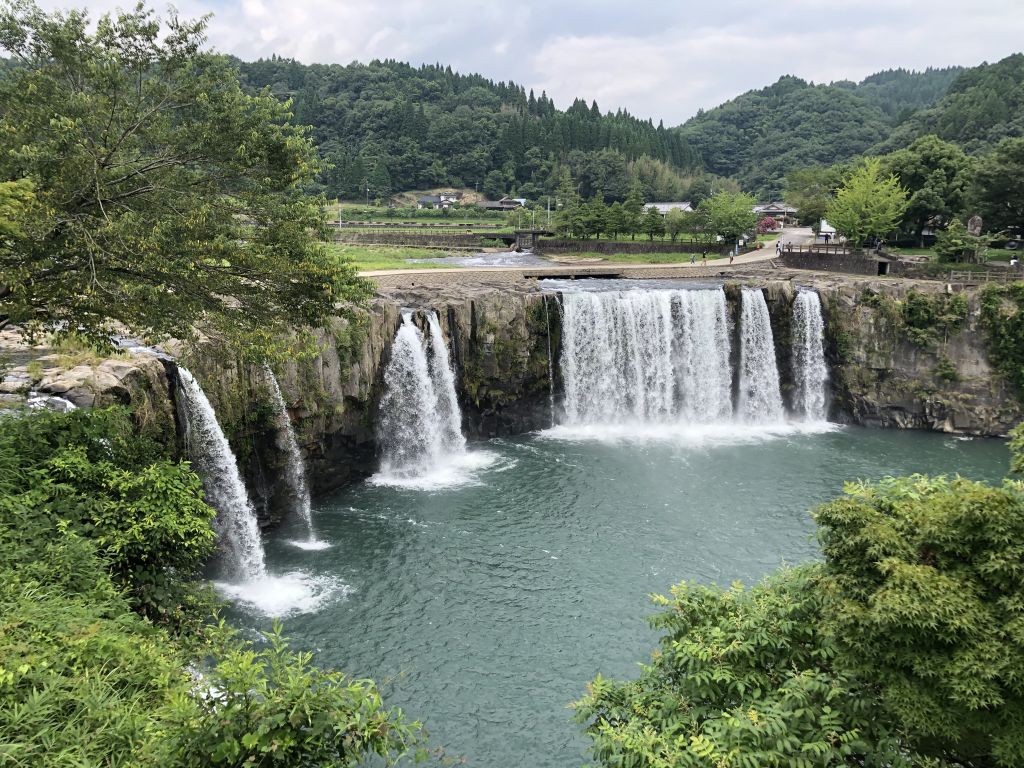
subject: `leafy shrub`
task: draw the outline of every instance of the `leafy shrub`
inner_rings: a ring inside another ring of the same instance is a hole
[[[996,367],[1015,385],[1019,398],[1024,398],[1024,283],[1015,283],[1010,285],[988,285],[981,291],[981,321],[986,334],[988,356]]]
[[[373,681],[350,680],[340,673],[320,670],[311,664],[311,654],[290,651],[277,623],[261,645],[241,644],[223,624],[219,627],[228,642],[216,663],[204,671],[198,681],[199,693],[179,694],[167,717],[177,766],[188,768],[247,765],[276,766],[349,766],[359,764],[369,753],[383,758],[390,764],[417,746],[419,723],[406,724],[398,711],[385,708]]]
[[[67,414],[38,413],[22,418],[6,419],[0,439],[0,464],[9,480],[1,489],[7,496],[7,505],[20,499],[26,515],[40,519],[46,529],[67,528],[89,538],[101,549],[116,584],[127,591],[135,608],[153,619],[180,619],[180,606],[191,599],[185,584],[196,575],[201,564],[213,551],[215,537],[210,524],[216,512],[203,501],[201,482],[186,463],[165,459],[163,446],[136,435],[125,410],[113,409],[106,411],[73,411]]]
[[[959,293],[951,295],[927,295],[911,290],[902,304],[902,317],[905,330],[911,341],[924,348],[947,339],[949,335],[958,331],[968,314],[968,303],[965,296]]]
[[[124,410],[35,413],[0,421],[0,643],[0,766],[43,768],[186,768],[215,765],[309,766],[315,768],[351,767],[372,752],[390,764],[420,745],[419,725],[405,723],[399,711],[384,708],[374,683],[311,667],[309,654],[289,652],[277,626],[266,647],[253,646],[222,624],[201,625],[210,602],[191,580],[212,546],[211,509],[202,502],[199,480],[186,464],[169,461],[161,444],[133,433]],[[200,686],[189,672],[189,661],[200,659],[205,673]]]
[[[1024,733],[1019,726],[1024,697],[1024,484],[1010,481],[997,488],[961,479],[913,477],[847,485],[846,495],[815,510],[825,562],[784,571],[749,591],[737,586],[727,590],[683,584],[673,589],[672,598],[653,598],[665,610],[650,620],[665,635],[637,680],[619,683],[598,677],[575,707],[592,741],[592,756],[602,766],[754,768],[759,765],[804,768],[845,765],[939,768],[1024,765]],[[1014,446],[1024,444],[1024,432],[1016,431]]]

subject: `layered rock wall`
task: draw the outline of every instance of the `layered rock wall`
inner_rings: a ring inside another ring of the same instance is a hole
[[[391,342],[405,312],[413,312],[423,324],[426,312],[436,312],[450,346],[467,437],[480,438],[519,434],[552,425],[552,392],[561,393],[558,364],[562,319],[556,294],[541,292],[535,281],[502,279],[429,285],[383,288],[369,307],[316,332],[321,354],[284,366],[277,374],[306,461],[314,494],[323,494],[371,474],[376,466],[375,424]],[[968,292],[953,302],[943,284],[791,273],[786,280],[752,278],[725,285],[731,309],[737,307],[741,285],[758,285],[765,291],[777,346],[783,394],[788,404],[792,384],[789,373],[792,303],[799,287],[817,290],[822,299],[833,396],[830,414],[835,420],[875,427],[925,429],[974,435],[1003,435],[1024,418],[1018,395],[988,361],[977,294]],[[291,506],[281,479],[285,460],[264,368],[226,357],[223,351],[209,344],[183,360],[204,387],[235,450],[264,522],[273,522]],[[84,363],[43,353],[8,370],[0,387],[12,399],[30,390],[63,396],[80,406],[129,404],[140,418],[159,425],[173,439],[175,431],[174,367],[142,354]],[[963,310],[947,328],[921,328],[908,324],[906,306],[911,299],[924,306]]]

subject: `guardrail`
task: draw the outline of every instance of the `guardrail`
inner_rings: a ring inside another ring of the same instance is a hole
[[[976,284],[991,283],[1005,283],[1016,282],[1024,280],[1024,273],[1019,269],[1006,269],[978,271],[962,271],[950,270],[948,277],[948,283],[972,283]]]
[[[787,244],[781,248],[783,253],[789,252],[794,253],[813,253],[833,255],[844,255],[850,252],[848,248],[844,245],[833,245],[819,244],[797,245]]]

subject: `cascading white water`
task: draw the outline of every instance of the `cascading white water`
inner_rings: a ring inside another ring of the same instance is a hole
[[[819,297],[816,291],[802,290],[797,293],[793,308],[792,329],[792,362],[794,386],[793,409],[795,415],[807,421],[824,421],[827,416],[827,391],[828,371],[824,356],[824,325]]]
[[[455,377],[448,350],[436,313],[430,311],[427,318],[430,340],[430,353],[428,357],[428,366],[436,400],[437,418],[441,430],[440,439],[442,450],[460,452],[465,451],[465,439],[461,430],[461,413],[458,403],[455,385]]]
[[[743,288],[741,299],[739,392],[737,404],[737,415],[742,421],[750,423],[766,423],[781,422],[784,418],[784,409],[780,391],[779,376],[769,312],[762,291],[758,289]]]
[[[271,396],[276,410],[278,433],[278,444],[288,458],[286,469],[286,478],[299,515],[306,527],[308,544],[312,544],[316,542],[312,519],[311,499],[305,467],[295,434],[278,381],[272,370],[267,365],[264,370],[270,389]]]
[[[186,446],[189,457],[197,473],[202,479],[208,501],[218,512],[215,523],[220,544],[230,559],[237,575],[249,580],[266,578],[266,571],[263,548],[257,518],[238,469],[236,459],[218,422],[214,410],[202,389],[188,370],[179,367],[178,372],[184,397],[186,429]]]
[[[732,416],[732,378],[730,356],[730,336],[725,293],[721,290],[679,291],[678,302],[680,320],[677,335],[679,351],[677,357],[679,392],[683,415],[690,421],[711,422],[726,420]]]
[[[378,436],[382,452],[381,470],[383,475],[400,478],[409,478],[425,474],[444,460],[465,452],[465,440],[461,432],[461,417],[454,386],[455,381],[447,348],[435,314],[431,312],[428,316],[430,338],[429,345],[416,325],[411,312],[406,312],[392,345],[391,357],[384,375],[384,392],[381,400]]]
[[[582,425],[630,421],[650,424],[679,419],[707,422],[728,418],[732,413],[729,333],[724,290],[661,289],[595,292],[564,292],[561,365],[565,392],[565,416],[567,425]]]

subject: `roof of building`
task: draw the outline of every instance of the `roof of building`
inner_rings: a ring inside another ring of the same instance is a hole
[[[796,213],[798,209],[779,201],[771,201],[767,203],[755,205],[753,209],[755,213],[760,213],[779,212],[789,214]]]
[[[651,202],[645,204],[645,208],[655,207],[660,213],[665,214],[671,210],[680,210],[686,212],[694,210],[690,201],[682,201],[678,202]]]

